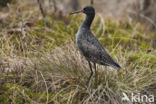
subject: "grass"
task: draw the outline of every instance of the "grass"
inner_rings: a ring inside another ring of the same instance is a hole
[[[4,19],[0,27],[2,30],[0,33],[0,59],[0,101],[4,104],[21,104],[25,103],[32,104],[82,104],[80,103],[89,104],[102,104],[100,103],[109,104],[132,104],[129,102],[122,102],[121,100],[123,91],[129,95],[132,93],[151,94],[156,94],[156,55],[156,50],[152,49],[151,40],[156,34],[148,32],[145,27],[138,23],[131,23],[125,20],[114,21],[108,18],[103,18],[101,14],[97,14],[92,26],[93,31],[102,43],[108,50],[111,55],[122,67],[121,71],[116,71],[110,67],[106,67],[99,65],[97,67],[97,73],[93,76],[89,85],[85,85],[90,72],[87,62],[84,57],[80,55],[75,45],[75,35],[84,17],[76,16],[64,16],[63,19],[55,14],[48,14],[48,18],[50,22],[50,27],[46,27],[37,8],[34,5],[31,9],[27,7],[29,3],[22,4],[19,2],[10,7],[10,11],[8,17]],[[52,17],[54,21],[50,21]],[[146,51],[151,50],[151,53]],[[19,9],[17,5],[20,5]]]

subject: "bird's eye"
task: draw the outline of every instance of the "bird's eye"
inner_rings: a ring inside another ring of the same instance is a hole
[[[86,8],[83,9],[86,10]]]

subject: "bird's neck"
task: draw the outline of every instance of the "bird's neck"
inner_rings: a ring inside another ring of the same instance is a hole
[[[91,15],[86,15],[86,17],[81,26],[81,27],[90,29],[92,23],[95,16],[95,14]]]

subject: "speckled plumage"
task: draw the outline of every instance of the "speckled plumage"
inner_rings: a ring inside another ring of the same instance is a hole
[[[83,10],[83,11],[86,15],[86,18],[80,27],[76,35],[76,43],[77,47],[82,55],[85,56],[86,59],[90,62],[90,61],[94,63],[97,63],[102,65],[111,66],[115,68],[116,69],[120,69],[120,67],[110,56],[104,48],[102,44],[100,42],[92,33],[90,27],[95,15],[95,11],[93,7],[91,6],[86,6]]]

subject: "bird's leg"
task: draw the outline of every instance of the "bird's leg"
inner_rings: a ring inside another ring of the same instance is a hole
[[[87,83],[88,84],[93,74],[92,66],[90,61],[88,61],[90,69],[91,72],[89,77]]]
[[[92,63],[94,64],[95,74],[95,85],[98,85],[98,76],[96,75],[98,75],[96,71],[96,63]]]
[[[94,63],[94,64],[95,74],[96,72],[96,63]]]

